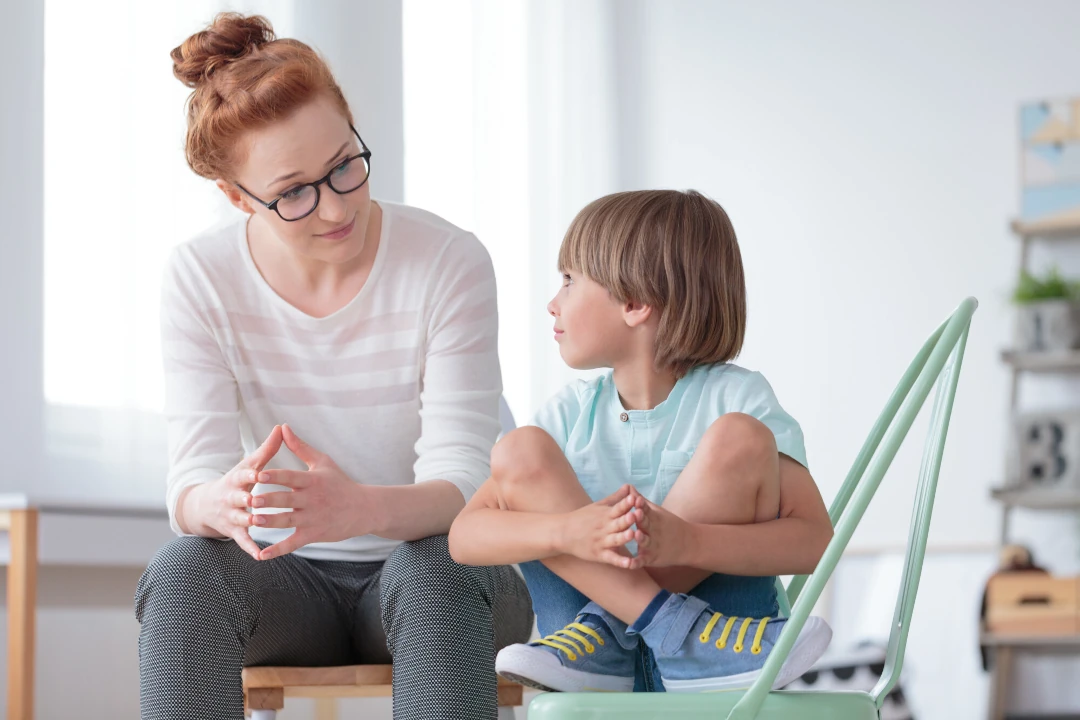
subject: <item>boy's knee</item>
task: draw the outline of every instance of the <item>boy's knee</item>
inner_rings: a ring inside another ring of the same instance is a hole
[[[770,429],[755,417],[742,413],[727,413],[718,418],[707,430],[694,454],[706,453],[709,466],[737,468],[744,470],[754,467],[774,467],[778,461],[778,451],[774,435]]]
[[[562,456],[561,450],[550,435],[540,428],[530,426],[516,429],[505,436],[493,447],[491,458],[491,475],[499,485],[504,488],[520,480],[533,480],[542,474],[543,469],[550,466],[553,458]]]

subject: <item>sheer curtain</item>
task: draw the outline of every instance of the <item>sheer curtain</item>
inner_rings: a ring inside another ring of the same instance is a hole
[[[616,4],[607,0],[585,3],[555,0],[403,0],[406,202],[431,210],[476,233],[492,255],[499,287],[500,349],[505,395],[519,423],[527,420],[552,393],[579,373],[568,370],[559,358],[545,306],[561,284],[556,269],[557,250],[570,220],[588,201],[622,188],[618,150],[621,137],[615,115],[618,103],[615,42]]]
[[[170,250],[233,212],[212,182],[192,174],[183,157],[184,101],[190,91],[172,77],[169,51],[223,10],[264,14],[280,36],[297,36],[326,54],[376,155],[372,186],[390,199],[400,199],[400,4],[378,0],[303,5],[292,0],[192,0],[182,3],[149,3],[138,0],[47,0],[45,7],[44,154],[44,318],[45,476],[33,492],[60,501],[161,505],[166,455],[161,409],[163,393],[158,323],[160,280]]]

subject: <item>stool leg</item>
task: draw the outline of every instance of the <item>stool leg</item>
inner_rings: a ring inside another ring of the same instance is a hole
[[[317,698],[315,701],[315,720],[338,720],[337,705],[336,699],[332,698]]]
[[[994,649],[994,665],[991,686],[991,693],[989,715],[991,720],[1004,720],[1008,709],[1008,689],[1013,661],[1013,648],[1006,646],[1001,646]]]
[[[251,720],[275,720],[277,711],[276,710],[256,709],[251,711]]]

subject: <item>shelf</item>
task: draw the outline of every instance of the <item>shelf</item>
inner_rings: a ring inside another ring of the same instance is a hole
[[[1075,212],[1066,217],[1049,220],[1028,222],[1026,223],[1019,220],[1012,221],[1011,228],[1016,235],[1023,238],[1037,238],[1049,240],[1057,240],[1080,239],[1080,212]]]
[[[980,644],[993,647],[1029,647],[1052,648],[1075,648],[1080,649],[1080,634],[1064,635],[1004,634],[1006,633],[997,634],[984,630],[980,634]]]
[[[1021,371],[1049,373],[1054,372],[1080,372],[1080,350],[1068,351],[1040,352],[1023,352],[1011,350],[1006,350],[1001,353],[1002,360],[1016,369]]]
[[[1032,509],[1049,510],[1059,510],[1080,509],[1080,490],[1072,490],[1068,491],[1054,490],[999,488],[990,490],[993,498],[1007,505]]]

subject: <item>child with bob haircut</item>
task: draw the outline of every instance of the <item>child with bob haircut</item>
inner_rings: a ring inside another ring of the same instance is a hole
[[[660,690],[690,692],[748,687],[758,675],[787,620],[779,618],[774,576],[812,572],[832,536],[831,522],[807,466],[802,429],[780,405],[764,376],[730,363],[741,351],[746,325],[746,293],[741,255],[733,228],[722,206],[698,192],[658,191],[619,192],[590,203],[573,221],[558,253],[563,285],[548,307],[562,359],[574,369],[611,368],[592,380],[572,382],[539,412],[533,425],[507,434],[492,451],[491,476],[455,520],[449,536],[450,553],[459,563],[479,566],[521,563],[543,639],[507,647],[497,654],[496,670],[504,676],[541,689],[561,691]],[[773,687],[782,687],[809,669],[830,643],[831,629],[814,616],[806,624]]]

